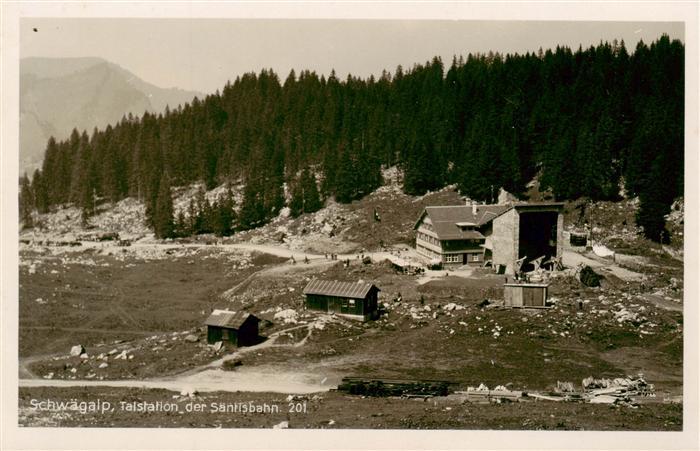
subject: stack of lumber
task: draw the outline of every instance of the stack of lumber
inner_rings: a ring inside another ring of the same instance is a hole
[[[337,389],[355,395],[374,396],[378,397],[399,396],[409,397],[422,396],[446,396],[448,393],[448,388],[449,382],[444,381],[424,380],[420,381],[410,380],[376,379],[355,377],[344,377]]]

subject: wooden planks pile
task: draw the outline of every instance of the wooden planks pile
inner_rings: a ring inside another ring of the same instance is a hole
[[[483,385],[478,388],[469,387],[468,391],[459,391],[454,393],[465,395],[466,402],[477,403],[504,402],[517,402],[527,395],[521,391],[513,391],[500,386],[495,389],[490,390]]]
[[[423,380],[422,381],[410,380],[376,379],[355,377],[344,377],[337,389],[351,394],[358,395],[379,397],[398,396],[408,397],[425,396],[447,396],[449,383],[445,381]]]

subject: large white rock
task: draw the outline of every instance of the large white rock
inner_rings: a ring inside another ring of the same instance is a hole
[[[285,309],[275,314],[274,317],[275,320],[282,321],[286,324],[293,323],[297,323],[298,319],[298,312],[293,309]]]
[[[181,396],[185,396],[192,397],[196,395],[198,393],[197,392],[194,388],[190,387],[185,387],[181,390],[180,394]]]
[[[597,244],[592,246],[592,249],[595,254],[600,257],[607,258],[615,256],[615,252],[603,245]]]
[[[76,345],[72,347],[70,352],[70,356],[79,356],[84,353],[85,353],[85,350],[83,346],[81,345]]]

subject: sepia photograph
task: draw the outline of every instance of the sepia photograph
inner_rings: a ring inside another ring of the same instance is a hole
[[[124,434],[146,430],[303,430],[313,437],[319,430],[467,432],[688,432],[697,426],[697,369],[697,343],[683,340],[697,335],[697,305],[688,318],[687,258],[698,253],[686,241],[690,192],[686,158],[689,108],[697,121],[697,93],[688,104],[688,70],[697,89],[697,54],[687,51],[697,52],[697,29],[677,20],[535,20],[429,17],[248,17],[225,14],[134,16],[128,14],[17,14],[15,104],[2,106],[16,116],[16,146],[3,148],[3,176],[14,191],[3,207],[3,277],[14,278],[16,292],[3,282],[4,335],[11,322],[13,341],[3,344],[14,366],[3,365],[3,394],[12,384],[12,428],[25,432],[107,430]],[[463,435],[453,447],[471,447]],[[411,448],[405,437],[391,447]],[[210,446],[186,442],[176,446]]]

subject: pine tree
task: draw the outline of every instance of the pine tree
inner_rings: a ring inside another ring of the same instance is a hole
[[[86,184],[82,189],[80,202],[81,208],[81,217],[83,224],[87,224],[90,218],[95,214],[96,210],[97,196],[95,188],[92,188],[90,184]]]
[[[302,186],[301,180],[294,180],[291,184],[291,198],[289,203],[290,213],[292,217],[297,217],[304,212],[304,190]]]
[[[303,204],[303,213],[312,213],[322,208],[322,204],[317,186],[315,177],[311,171],[307,167],[302,171],[300,183],[302,188]]]
[[[233,231],[233,223],[235,218],[233,192],[230,185],[228,185],[224,198],[216,202],[214,206],[216,217],[214,232],[219,236],[230,236]]]
[[[216,205],[212,205],[210,201],[205,197],[202,205],[200,211],[201,221],[201,225],[199,233],[206,234],[215,232],[216,227],[218,212]]]
[[[355,199],[357,186],[356,178],[357,174],[355,168],[355,164],[350,155],[350,151],[343,146],[340,150],[340,155],[336,174],[335,175],[335,187],[334,189],[336,200],[342,203],[347,203]]]
[[[32,186],[32,197],[37,210],[40,213],[47,213],[51,204],[45,178],[41,170],[37,169],[33,174],[31,188]]]
[[[265,209],[262,192],[260,188],[261,183],[254,178],[249,177],[244,187],[242,204],[239,215],[239,225],[242,230],[246,230],[251,229],[263,224],[265,220]]]
[[[170,182],[166,172],[160,179],[155,209],[154,222],[154,230],[157,238],[172,238],[174,235],[174,227],[173,214],[174,210],[171,191]]]
[[[29,179],[25,173],[20,179],[19,214],[20,219],[23,225],[23,228],[28,229],[33,227],[33,218],[32,213],[35,207],[34,193]]]
[[[293,217],[297,217],[303,213],[312,213],[322,208],[322,204],[315,177],[308,167],[303,169],[299,177],[292,182],[291,193],[291,199],[289,204],[290,212]]]
[[[191,230],[188,222],[182,209],[178,214],[174,226],[174,237],[185,237],[191,235]]]
[[[190,201],[188,208],[188,217],[187,228],[182,230],[187,230],[187,235],[191,235],[198,234],[201,229],[201,224],[202,220],[200,212],[197,207],[197,203],[193,197]]]

